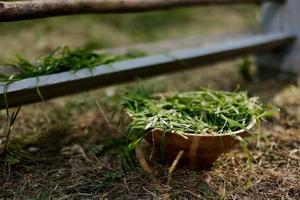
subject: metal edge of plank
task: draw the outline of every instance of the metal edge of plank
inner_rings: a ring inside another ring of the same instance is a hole
[[[83,91],[124,82],[133,81],[139,78],[143,78],[183,70],[191,69],[202,65],[253,53],[266,52],[279,48],[285,45],[290,44],[296,39],[292,33],[271,33],[269,34],[262,34],[230,41],[204,48],[197,48],[173,51],[167,54],[153,55],[124,61],[118,62],[108,65],[101,65],[96,67],[92,70],[87,69],[83,69],[76,72],[64,72],[16,81],[6,85],[0,84],[0,109],[6,108],[4,96],[6,92],[8,102],[8,107],[13,107],[30,103],[41,101],[41,97],[38,94],[37,87],[45,100],[69,94],[73,94]]]

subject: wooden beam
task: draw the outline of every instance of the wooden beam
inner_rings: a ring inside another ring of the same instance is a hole
[[[260,3],[264,1],[281,2],[281,3],[285,0],[34,0],[28,1],[0,2],[0,22],[7,21],[14,21],[55,16],[76,14],[91,13],[117,13],[138,12],[173,8],[178,7],[200,5],[210,5],[233,4],[239,4]]]
[[[110,65],[102,65],[97,67],[93,70],[83,69],[76,72],[65,72],[33,78],[26,79],[14,82],[6,86],[0,84],[0,109],[5,108],[4,93],[6,93],[8,98],[8,107],[13,107],[25,104],[41,101],[41,99],[37,92],[37,86],[45,100],[64,95],[71,94],[100,87],[106,86],[128,81],[133,81],[139,78],[149,77],[162,74],[195,68],[206,64],[253,53],[266,52],[276,49],[293,42],[295,38],[292,34],[284,33],[272,33],[270,34],[256,35],[251,37],[247,37],[215,45],[205,48],[196,48],[184,50],[179,50],[164,54],[155,55],[114,63]]]

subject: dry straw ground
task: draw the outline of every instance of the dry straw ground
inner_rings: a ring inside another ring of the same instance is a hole
[[[247,157],[238,145],[235,150],[220,158],[213,168],[201,171],[192,171],[184,169],[175,170],[168,181],[168,167],[152,164],[153,170],[150,174],[140,167],[124,172],[121,164],[122,150],[125,143],[123,135],[127,123],[119,105],[124,89],[133,85],[116,86],[53,100],[23,107],[13,128],[8,154],[0,158],[0,199],[159,199],[163,198],[180,199],[300,199],[300,87],[296,80],[291,77],[279,77],[271,80],[248,82],[242,78],[238,72],[237,61],[220,64],[193,71],[158,77],[141,83],[158,92],[176,89],[181,91],[195,89],[202,86],[233,91],[239,83],[242,89],[248,90],[251,95],[259,95],[263,101],[272,103],[281,108],[281,113],[269,122],[263,124],[260,132],[249,140],[248,147],[252,155],[252,164],[247,163]],[[143,18],[130,16],[120,24],[116,18],[75,17],[81,25],[76,28],[76,24],[64,18],[46,20],[44,23],[20,23],[0,26],[2,38],[0,44],[3,54],[2,59],[7,58],[5,49],[9,46],[30,56],[35,56],[52,48],[58,44],[65,43],[74,46],[100,47],[103,40],[112,42],[103,46],[112,46],[120,43],[127,44],[139,41],[161,39],[165,36],[178,37],[188,33],[190,35],[201,33],[216,33],[224,30],[231,31],[256,23],[250,21],[255,18],[256,8],[236,7],[232,8],[213,8],[213,14],[208,18],[209,9],[194,9],[179,15],[174,14],[173,19],[165,24],[161,24],[160,31],[153,31],[147,35],[141,33],[134,29],[122,30],[133,22],[143,28],[145,20],[149,23],[145,29],[150,31],[153,26],[148,19],[161,19],[154,14]],[[5,141],[6,128],[5,111],[0,112],[0,144],[2,149]],[[182,17],[189,20],[185,33],[173,27],[174,21],[178,24]],[[197,23],[203,25],[205,32],[198,27]],[[224,16],[232,19],[229,24]],[[7,30],[15,30],[14,35]],[[41,40],[43,33],[46,37]],[[95,99],[100,106],[96,106]]]

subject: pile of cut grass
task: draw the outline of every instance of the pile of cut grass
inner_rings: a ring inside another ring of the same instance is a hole
[[[218,91],[207,89],[193,92],[177,93],[166,95],[152,95],[148,93],[138,93],[134,92],[127,94],[124,98],[123,106],[132,119],[128,129],[127,137],[131,142],[132,147],[139,143],[150,130],[157,129],[165,132],[169,132],[179,134],[185,133],[190,134],[221,134],[234,132],[240,129],[245,129],[254,120],[259,124],[262,119],[273,114],[275,111],[260,103],[257,97],[249,98],[246,92],[232,92]]]
[[[124,55],[115,55],[104,53],[98,54],[93,52],[86,49],[72,49],[68,47],[59,47],[49,54],[43,57],[40,57],[37,61],[31,62],[27,59],[21,55],[17,55],[15,61],[8,65],[13,67],[17,69],[18,73],[11,75],[0,74],[0,82],[7,83],[28,78],[36,77],[67,71],[76,71],[82,69],[87,68],[91,69],[99,65],[104,64],[109,64],[118,61],[139,57],[144,55],[144,53],[137,51],[133,51]]]

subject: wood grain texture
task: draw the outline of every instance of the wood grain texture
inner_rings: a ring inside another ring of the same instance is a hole
[[[1,2],[0,3],[0,21],[13,21],[29,19],[48,17],[53,16],[77,14],[90,13],[114,13],[137,12],[156,10],[164,9],[168,9],[176,7],[193,6],[197,5],[238,4],[260,3],[265,0],[34,0],[30,1]],[[284,0],[266,0],[282,3]]]
[[[241,130],[230,133],[216,134],[215,135],[202,133],[203,134],[190,134],[186,133],[176,134],[168,132],[164,132],[165,141],[164,145],[166,161],[171,164],[177,156],[178,152],[182,151],[184,152],[179,163],[179,166],[184,166],[190,169],[203,169],[212,166],[217,159],[220,155],[229,151],[234,148],[235,145],[240,142],[234,137],[238,136],[243,138],[244,137],[251,135],[251,132],[255,125],[255,121],[247,126],[246,130]],[[150,146],[155,148],[156,152],[160,152],[159,147],[160,149],[161,137],[162,131],[158,130],[147,131],[149,134],[146,135],[145,139],[149,144]],[[179,135],[183,135],[187,138],[185,139]]]

